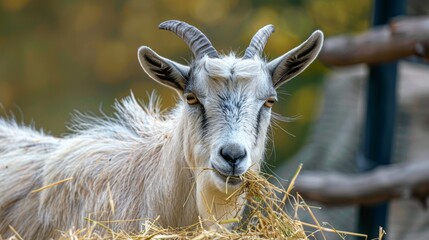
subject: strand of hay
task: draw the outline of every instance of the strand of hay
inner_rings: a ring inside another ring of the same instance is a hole
[[[29,193],[37,193],[44,190],[58,185],[68,181],[73,180],[73,178],[71,177],[69,178],[68,178],[52,183],[35,190],[34,190]]]

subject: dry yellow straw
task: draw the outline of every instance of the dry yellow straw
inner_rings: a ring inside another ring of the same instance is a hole
[[[18,240],[23,240],[23,239],[14,228],[10,225],[9,226],[9,227],[13,233],[14,233],[16,238],[20,239]]]
[[[31,193],[36,193],[41,191],[52,187],[63,183],[69,181],[73,179],[71,176],[70,178],[68,178],[52,183],[47,185],[35,190],[31,191]]]
[[[247,172],[242,178],[243,182],[241,187],[233,192],[227,200],[229,204],[235,204],[237,208],[241,208],[245,206],[232,202],[235,196],[245,196],[247,212],[243,218],[236,216],[229,219],[217,220],[216,219],[208,220],[199,218],[198,222],[188,227],[176,228],[167,228],[161,227],[158,223],[159,217],[153,220],[135,219],[128,221],[142,221],[143,231],[139,233],[129,233],[113,230],[110,224],[127,221],[128,220],[111,220],[105,221],[86,218],[89,223],[92,223],[91,227],[85,229],[71,230],[63,232],[62,239],[72,239],[76,240],[91,239],[95,240],[108,238],[111,239],[125,239],[129,240],[142,239],[190,239],[194,240],[205,239],[277,239],[300,240],[307,240],[317,232],[322,233],[322,239],[326,239],[322,232],[332,232],[339,234],[344,240],[344,235],[362,237],[367,239],[367,235],[344,231],[337,230],[332,227],[321,226],[312,212],[311,209],[299,195],[295,197],[291,195],[290,191],[292,190],[296,178],[301,168],[301,166],[297,171],[286,190],[270,183],[270,180],[279,181],[272,176],[252,171]],[[298,208],[304,209],[309,213],[312,218],[313,223],[306,223],[301,221],[297,218]],[[285,204],[290,204],[294,209],[295,213],[294,217],[289,216],[285,209]],[[217,226],[216,231],[212,230],[208,230],[203,227],[208,222]],[[213,207],[211,202],[204,199],[209,210]],[[304,226],[307,228],[313,228],[314,232],[308,233],[304,230]],[[379,240],[381,240],[384,232],[381,228],[380,233]],[[226,227],[231,224],[236,224],[235,228]],[[110,184],[108,188],[110,194]],[[46,187],[53,186],[51,184]],[[109,204],[113,205],[113,201]]]

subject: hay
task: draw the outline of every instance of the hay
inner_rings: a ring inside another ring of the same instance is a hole
[[[323,239],[326,239],[324,232],[336,232],[343,240],[347,236],[353,236],[367,239],[367,235],[335,230],[333,227],[328,228],[321,226],[313,214],[311,209],[299,195],[293,196],[291,194],[295,180],[301,170],[301,165],[286,190],[270,182],[277,181],[279,186],[283,185],[276,178],[270,175],[249,171],[242,177],[243,183],[240,188],[233,192],[227,201],[231,201],[234,197],[245,193],[247,201],[246,206],[246,213],[244,219],[238,216],[230,219],[222,220],[209,220],[216,230],[208,230],[203,227],[206,220],[201,219],[196,223],[190,226],[175,229],[171,228],[163,228],[157,223],[158,219],[146,220],[142,219],[107,221],[96,221],[87,217],[88,227],[81,229],[71,229],[65,232],[61,232],[61,239],[83,240],[118,239],[118,240],[125,239],[133,240],[140,239],[191,239],[195,240],[204,239],[279,239],[300,240],[315,239],[315,234],[320,232]],[[121,231],[115,231],[108,227],[109,224],[124,221],[143,221],[143,231],[139,233],[128,233]],[[300,221],[298,217],[298,209],[303,209],[309,213],[314,223],[308,223]],[[9,239],[22,239],[12,226],[10,226],[11,230],[15,233],[15,236]],[[381,240],[385,234],[384,230],[380,228],[378,239]],[[293,217],[285,210],[287,205],[293,209]],[[40,191],[51,186],[49,185],[37,190]],[[232,229],[226,225],[230,226],[231,224],[235,225]],[[237,204],[237,208],[245,207]],[[109,204],[113,205],[113,201]],[[111,206],[113,210],[115,206]],[[58,184],[62,181],[53,184]]]
[[[300,170],[300,167],[290,183],[288,189],[286,190],[271,183],[273,180],[277,181],[273,176],[260,174],[250,171],[242,177],[243,185],[230,196],[236,196],[245,193],[247,200],[245,217],[242,219],[238,217],[221,221],[213,220],[216,230],[207,230],[203,228],[203,219],[191,226],[177,229],[160,227],[157,223],[157,219],[143,221],[143,231],[137,234],[126,233],[122,231],[116,232],[109,228],[105,223],[111,223],[115,221],[103,222],[87,219],[89,223],[89,227],[85,229],[71,230],[62,233],[61,239],[71,239],[75,240],[90,239],[98,240],[103,239],[178,239],[276,239],[302,240],[313,239],[315,233],[321,232],[323,238],[326,239],[323,232],[335,232],[344,239],[346,235],[361,237],[367,239],[367,235],[335,230],[334,228],[330,228],[322,227],[314,216],[310,208],[299,195],[294,197],[290,193],[293,187],[294,182]],[[314,223],[307,223],[303,222],[298,219],[298,209],[305,209],[312,216]],[[292,206],[293,212],[293,217],[289,215],[285,209],[286,204]],[[225,227],[225,224],[236,224],[232,229]],[[383,238],[384,232],[381,228],[379,240]],[[107,232],[100,236],[100,228]],[[137,219],[132,221],[141,221],[141,219]],[[307,232],[303,229],[307,226]],[[309,228],[314,230],[308,232]]]

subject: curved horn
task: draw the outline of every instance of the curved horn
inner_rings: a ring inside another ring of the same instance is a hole
[[[256,54],[260,56],[261,55],[269,37],[274,31],[274,26],[270,24],[269,24],[259,30],[258,31],[253,37],[250,43],[248,48],[246,50],[243,58],[245,59],[252,58]]]
[[[159,29],[168,30],[175,33],[179,37],[184,40],[186,44],[190,47],[196,58],[200,58],[206,55],[212,58],[219,58],[218,54],[217,52],[208,39],[202,32],[195,27],[184,22],[176,20],[170,20],[164,22],[159,25]]]

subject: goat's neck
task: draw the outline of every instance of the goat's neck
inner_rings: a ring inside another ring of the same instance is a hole
[[[159,170],[162,174],[162,178],[156,181],[162,181],[162,192],[159,201],[160,202],[171,205],[170,207],[160,206],[161,208],[168,209],[175,209],[175,211],[165,213],[165,218],[161,216],[160,220],[169,226],[178,226],[189,225],[196,222],[198,219],[198,213],[194,198],[195,194],[194,177],[191,169],[186,160],[186,143],[185,130],[186,126],[183,122],[184,117],[178,117],[177,120],[172,123],[172,127],[165,135],[166,139],[165,143],[162,147],[160,158]],[[180,110],[184,109],[179,108],[177,114],[185,114]]]

